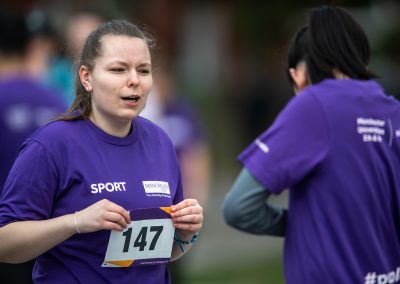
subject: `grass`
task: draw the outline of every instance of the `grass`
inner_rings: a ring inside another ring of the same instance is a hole
[[[283,284],[285,283],[281,261],[281,257],[277,257],[276,259],[260,260],[256,260],[235,266],[227,266],[222,264],[216,267],[202,271],[194,272],[183,276],[182,283],[187,284],[240,284],[244,283],[249,284]]]

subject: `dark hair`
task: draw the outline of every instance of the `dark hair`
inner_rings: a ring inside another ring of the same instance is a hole
[[[308,28],[309,27],[305,26],[299,29],[292,40],[288,53],[288,69],[292,68],[296,68],[297,64],[302,61],[305,61],[308,53],[307,50],[307,45],[308,43],[307,38]],[[294,83],[292,78],[289,73],[288,71],[287,73],[288,77],[290,81],[292,84]]]
[[[31,38],[31,34],[30,33],[23,13],[19,13],[9,10],[5,11],[0,11],[0,53],[7,55],[13,54],[21,56],[25,53],[28,44]]]
[[[295,68],[298,63],[303,60],[305,61],[309,78],[312,84],[316,84],[327,78],[334,78],[333,70],[335,69],[343,73],[353,79],[367,80],[378,77],[367,69],[370,58],[370,48],[367,36],[361,27],[347,10],[341,7],[333,6],[323,6],[311,10],[308,22],[308,26],[301,28],[296,34],[289,49],[288,60],[288,68]]]
[[[92,71],[94,67],[94,60],[102,54],[102,44],[101,39],[106,35],[121,35],[143,39],[146,43],[151,53],[153,51],[155,44],[153,37],[147,32],[145,30],[134,24],[124,20],[112,20],[102,24],[87,37],[80,56],[80,59],[77,64],[78,67],[76,71],[75,90],[76,94],[73,102],[67,113],[61,116],[58,120],[75,120],[84,118],[89,116],[92,110],[91,105],[91,95],[86,90],[80,81],[79,72],[79,66],[85,65],[89,71]]]

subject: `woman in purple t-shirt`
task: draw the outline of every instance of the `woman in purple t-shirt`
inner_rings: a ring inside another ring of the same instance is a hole
[[[290,48],[288,59],[288,73],[297,94],[282,111],[271,126],[238,156],[244,167],[224,201],[224,214],[226,222],[237,229],[252,233],[285,237],[285,253],[284,257],[286,282],[300,284],[339,283],[398,283],[400,279],[400,232],[399,228],[400,212],[400,134],[400,103],[393,98],[386,95],[369,69],[369,45],[367,37],[361,27],[345,9],[332,6],[323,6],[312,10],[307,25],[298,31]],[[289,188],[289,210],[274,207],[266,202],[271,193],[278,194]]]
[[[172,143],[161,129],[138,115],[144,107],[153,82],[150,50],[153,46],[151,38],[134,24],[124,21],[115,20],[103,24],[90,34],[83,48],[77,76],[77,91],[75,100],[67,114],[43,127],[24,143],[7,180],[0,204],[0,262],[17,263],[37,258],[33,276],[35,283],[171,283],[164,257],[166,248],[160,248],[155,245],[164,237],[163,226],[156,224],[169,216],[172,220],[170,244],[171,259],[175,260],[189,250],[202,226],[203,217],[202,208],[195,199],[183,199],[180,171]],[[122,254],[131,250],[130,242],[139,253],[148,250],[142,266],[135,266],[136,260],[127,260],[115,255],[111,231],[124,233],[118,235],[124,242]],[[133,220],[147,224],[134,236],[135,228],[126,229]],[[143,208],[153,208],[149,211],[139,211]]]

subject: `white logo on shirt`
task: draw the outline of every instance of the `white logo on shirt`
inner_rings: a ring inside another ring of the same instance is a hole
[[[391,271],[380,274],[374,271],[372,272],[368,272],[364,277],[364,284],[378,284],[382,283],[383,284],[388,283],[386,284],[393,283],[397,283],[400,279],[400,266],[396,268],[395,268]]]
[[[3,118],[6,125],[12,132],[18,133],[22,133],[27,131],[31,128],[37,128],[43,125],[50,120],[57,111],[49,107],[39,107],[33,108],[27,104],[17,104],[11,106],[3,112]]]
[[[270,150],[269,148],[265,143],[258,139],[257,140],[256,138],[255,143],[264,153],[268,153]]]
[[[168,182],[160,181],[142,181],[144,188],[145,191],[148,196],[166,197],[170,197],[170,190]]]
[[[126,186],[125,188],[126,182],[108,182],[106,183],[97,183],[91,184],[91,193],[93,194],[102,193],[103,190],[106,190],[108,192],[121,191],[126,191]]]
[[[356,121],[357,125],[357,133],[362,136],[363,142],[372,142],[379,143],[383,142],[383,138],[385,134],[385,121],[381,119],[371,118],[366,118],[358,117]]]

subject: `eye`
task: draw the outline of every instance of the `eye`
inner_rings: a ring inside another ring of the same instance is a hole
[[[111,70],[109,71],[116,73],[120,73],[125,71],[126,69],[127,68],[119,67],[114,67],[109,69]]]
[[[147,68],[141,68],[143,69],[139,69],[138,72],[139,73],[143,75],[147,75],[151,74],[151,69]]]

